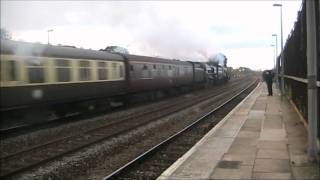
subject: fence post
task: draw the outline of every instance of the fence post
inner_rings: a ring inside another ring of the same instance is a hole
[[[318,115],[317,108],[318,104],[317,103],[317,84],[316,86],[317,78],[317,70],[316,37],[316,24],[315,9],[316,3],[315,5],[315,0],[306,0],[306,15],[307,37],[307,64],[308,86],[308,156],[310,161],[317,161],[317,155],[318,151],[317,142],[317,119]]]

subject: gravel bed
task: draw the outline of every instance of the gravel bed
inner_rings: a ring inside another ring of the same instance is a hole
[[[139,106],[124,110],[96,117],[65,124],[64,125],[51,128],[38,130],[34,132],[23,135],[16,137],[6,139],[2,139],[0,142],[1,149],[0,150],[0,157],[2,157],[13,152],[20,151],[22,146],[24,149],[56,139],[81,133],[87,130],[99,127],[116,121],[129,116],[135,114],[148,111],[159,108],[160,106],[172,101],[178,100],[180,98],[186,98],[192,96],[198,96],[196,95],[210,90],[209,88],[204,90],[194,91],[194,92],[180,96],[168,98],[161,101]],[[211,87],[211,91],[221,87],[222,86]],[[228,83],[229,84],[236,81],[234,80]]]
[[[27,178],[34,179],[78,179],[85,175],[91,171],[94,171],[93,167],[103,165],[107,170],[110,174],[112,171],[126,163],[128,159],[135,157],[137,152],[143,152],[151,147],[161,140],[163,140],[168,136],[162,134],[173,134],[179,123],[174,122],[180,120],[187,116],[191,117],[198,113],[194,111],[189,111],[181,114],[159,120],[125,135],[120,136],[109,141],[88,148],[69,156],[48,164],[44,167],[41,167],[32,172],[26,173],[20,176],[14,177],[14,179],[23,179]],[[119,155],[114,156],[114,152]],[[159,133],[159,131],[166,133]],[[143,141],[140,139],[146,139]],[[88,178],[82,177],[86,179]]]
[[[221,102],[224,100],[214,100],[208,99],[207,101],[178,113],[151,123],[148,125],[140,128],[126,135],[123,135],[106,142],[99,144],[83,150],[72,155],[48,164],[33,171],[14,178],[21,179],[100,179],[109,173],[120,167],[130,159],[134,158],[134,157],[152,147],[159,142],[186,126],[206,112],[207,112],[213,108],[208,105],[212,103],[216,104]]]
[[[0,145],[1,145],[0,156],[3,156],[7,154],[21,150],[21,147],[25,148],[27,147],[31,147],[35,145],[44,143],[48,141],[64,137],[73,135],[78,134],[87,130],[102,126],[116,121],[129,116],[154,109],[170,101],[170,98],[162,101],[153,103],[124,110],[97,117],[65,124],[61,126],[54,127],[49,129],[44,129],[20,136],[1,140]]]

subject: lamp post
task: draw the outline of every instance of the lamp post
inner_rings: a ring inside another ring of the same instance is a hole
[[[277,34],[272,34],[272,36],[276,38],[275,47],[275,63],[276,61],[275,67],[276,83],[278,88],[279,88],[279,84],[278,77],[279,70],[278,67],[279,69],[278,65],[279,63],[277,61],[278,51],[278,47]]]
[[[273,63],[273,69],[277,68],[276,67],[275,61],[276,59],[275,46],[276,45],[272,44],[269,46],[273,47],[273,56],[274,54]]]
[[[280,7],[280,18],[281,34],[281,52],[280,56],[281,68],[281,73],[280,71],[281,77],[281,94],[284,95],[284,66],[283,51],[283,32],[282,17],[282,4],[273,4],[273,6],[278,7]]]
[[[277,34],[272,34],[272,36],[276,38],[275,49],[276,47],[276,56],[278,55],[278,51],[277,53],[278,49],[278,45],[277,42],[278,44],[277,39]]]
[[[48,31],[47,29],[48,37],[48,46],[50,44],[49,41],[49,33],[53,31],[53,29],[49,29]]]

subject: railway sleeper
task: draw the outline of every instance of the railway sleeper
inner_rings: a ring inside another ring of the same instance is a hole
[[[146,167],[150,167],[148,166],[158,168],[168,167],[173,163],[170,163],[166,161],[165,162],[153,161],[154,162],[146,163]]]
[[[166,151],[179,152],[183,152],[188,149],[190,148],[184,146],[180,146],[178,145],[179,146],[174,146],[167,149],[166,150]]]
[[[121,175],[119,179],[127,179],[125,180],[132,179],[136,180],[145,179],[153,179],[158,175],[153,171],[144,171],[136,170],[131,172],[128,174],[126,174],[122,176]]]

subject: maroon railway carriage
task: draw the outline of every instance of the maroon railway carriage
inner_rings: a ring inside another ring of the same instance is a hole
[[[132,55],[125,55],[128,63],[128,78],[129,92],[132,93],[147,91],[153,91],[166,89],[175,88],[186,86],[192,86],[193,82],[194,82],[193,67],[192,63],[183,61],[165,59],[161,58],[151,57]]]

